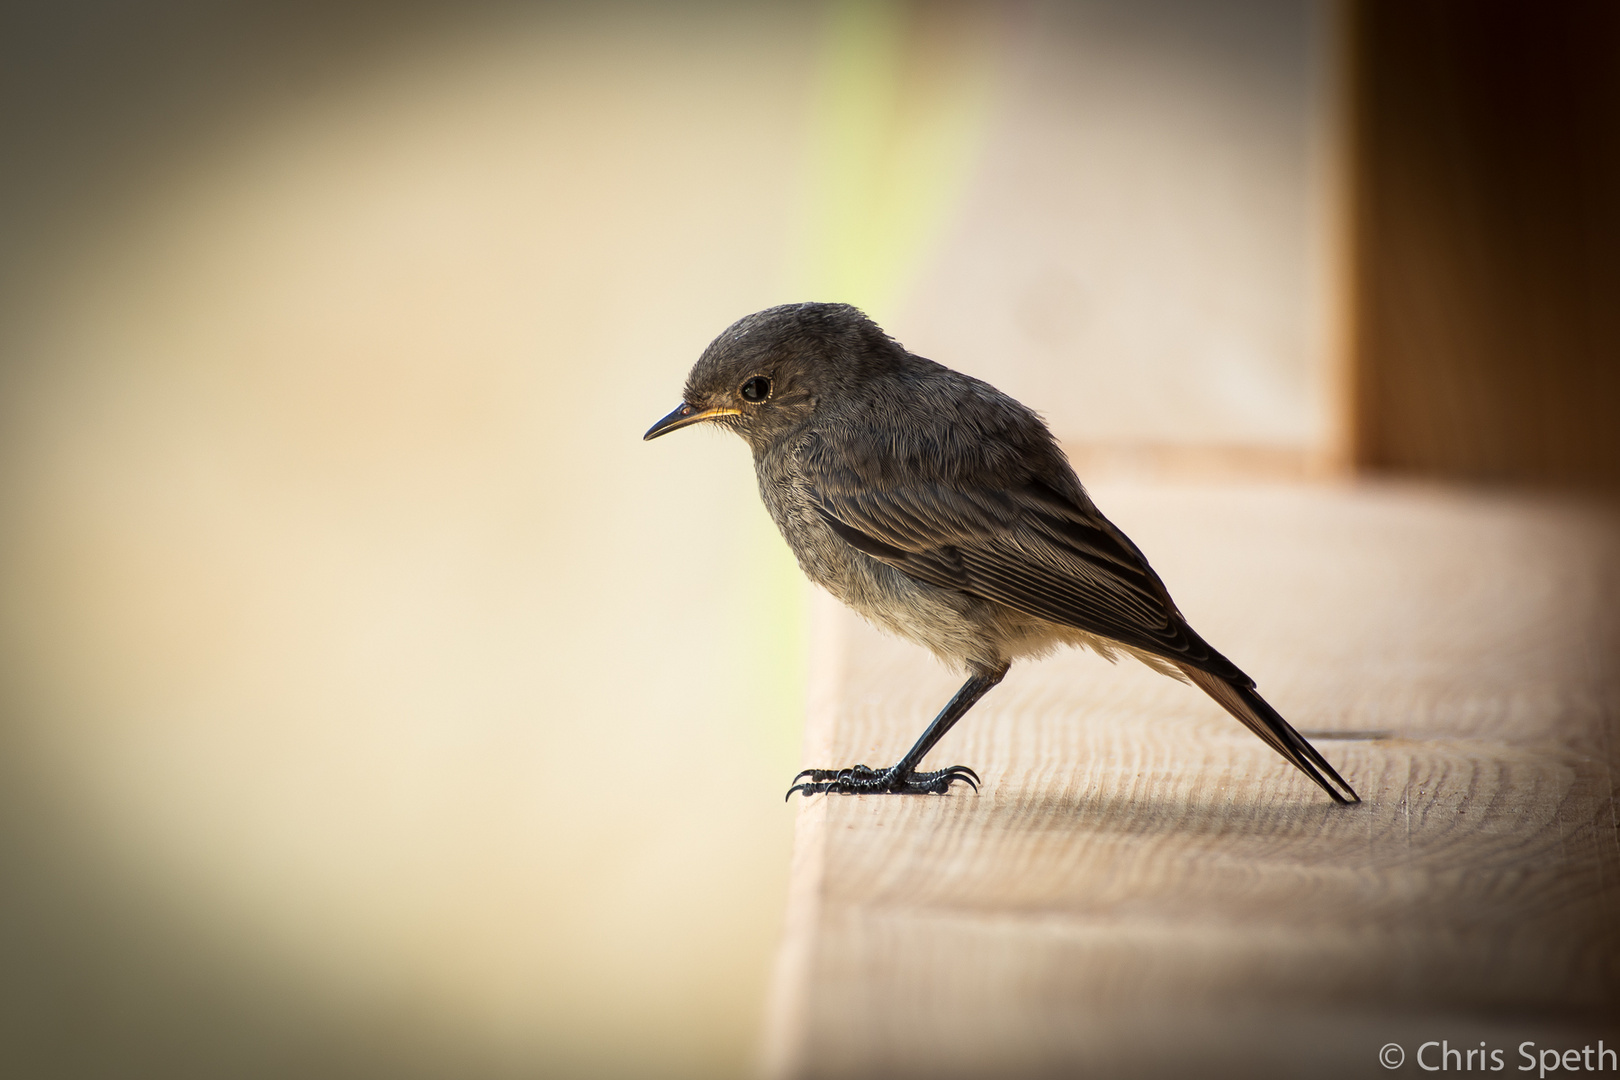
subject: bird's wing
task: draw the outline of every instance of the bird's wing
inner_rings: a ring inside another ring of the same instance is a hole
[[[1010,489],[924,482],[875,488],[848,482],[840,472],[806,463],[812,501],[832,530],[848,544],[920,581],[958,590],[1245,683],[1248,677],[1201,639],[1184,621],[1161,582],[1132,543],[1103,517],[1035,481]]]

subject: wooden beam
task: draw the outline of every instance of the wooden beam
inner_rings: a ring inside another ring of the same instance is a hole
[[[984,776],[983,790],[944,797],[820,797],[801,803],[790,906],[769,1037],[772,1074],[782,1077],[1237,1075],[1375,1076],[1381,1046],[1401,1043],[1409,1063],[1425,1041],[1500,1049],[1511,1071],[1521,1042],[1560,1048],[1620,1042],[1614,1019],[1620,981],[1620,864],[1614,794],[1620,727],[1619,529],[1612,514],[1578,504],[1401,487],[1223,486],[1104,488],[1097,501],[1146,550],[1195,627],[1259,680],[1263,692],[1355,784],[1365,803],[1340,808],[1197,691],[1127,661],[1116,667],[1079,652],[1019,665],[940,745],[929,765],[969,764]],[[892,763],[958,681],[918,648],[883,637],[828,599],[818,608],[806,764]]]

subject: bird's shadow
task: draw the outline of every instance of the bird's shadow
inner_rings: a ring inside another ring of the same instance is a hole
[[[1277,791],[1258,794],[1248,784],[1232,792],[1211,784],[1182,788],[1148,782],[1136,783],[1128,789],[1070,786],[1057,790],[1048,787],[1005,785],[993,783],[981,797],[960,799],[952,813],[980,817],[980,827],[993,832],[1032,834],[1059,832],[1147,838],[1176,836],[1181,838],[1246,836],[1281,840],[1304,839],[1350,830],[1365,837],[1370,816],[1378,812],[1368,803],[1340,806],[1305,785],[1279,785]]]

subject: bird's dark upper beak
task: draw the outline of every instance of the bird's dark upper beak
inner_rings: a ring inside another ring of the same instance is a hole
[[[700,409],[690,404],[683,403],[653,425],[644,435],[644,442],[679,428],[729,415],[739,415],[740,409],[718,406],[705,409]]]

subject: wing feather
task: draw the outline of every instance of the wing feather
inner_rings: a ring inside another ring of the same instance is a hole
[[[915,482],[910,485],[851,489],[834,475],[817,475],[812,463],[807,471],[813,502],[835,532],[853,547],[924,582],[961,591],[1245,683],[1247,677],[1199,637],[1180,616],[1163,585],[1134,545],[1093,508],[1082,506],[1041,484],[1027,484],[1010,489]]]

